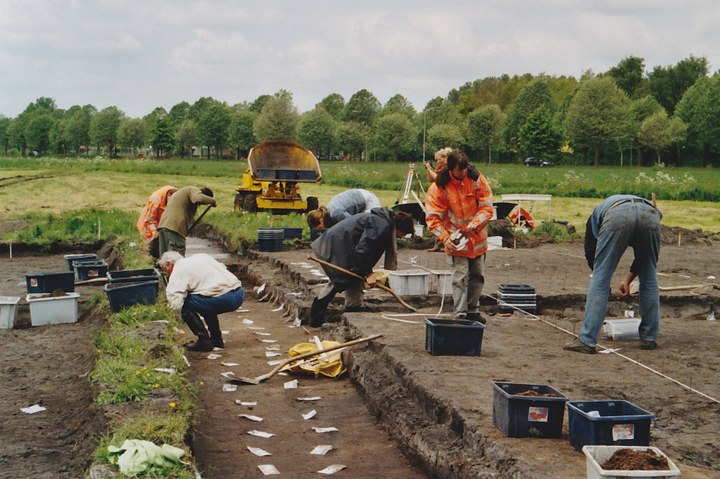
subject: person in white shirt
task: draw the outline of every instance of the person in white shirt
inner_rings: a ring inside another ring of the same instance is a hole
[[[195,342],[184,345],[189,351],[211,351],[214,347],[223,348],[224,344],[217,314],[233,311],[242,305],[244,298],[244,291],[240,280],[228,270],[226,266],[205,253],[197,254],[185,258],[176,251],[166,251],[160,258],[158,265],[169,279],[166,288],[166,298],[171,308],[181,313],[182,318],[191,330],[198,338]],[[207,325],[207,330],[203,322],[201,316]]]

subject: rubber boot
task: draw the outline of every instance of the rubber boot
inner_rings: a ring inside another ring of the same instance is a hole
[[[219,321],[217,315],[206,315],[204,318],[207,325],[212,343],[214,347],[220,348],[224,348],[224,342],[222,338],[222,333],[219,326]]]
[[[208,333],[202,321],[197,313],[193,312],[183,313],[182,317],[184,321],[190,329],[198,338],[195,342],[184,345],[190,351],[210,351],[213,349],[213,345]]]
[[[337,292],[334,287],[328,291],[324,291],[319,297],[313,299],[310,315],[309,326],[312,327],[320,327],[324,322],[327,308]]]

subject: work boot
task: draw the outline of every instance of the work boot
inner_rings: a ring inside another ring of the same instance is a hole
[[[640,342],[640,349],[647,350],[653,350],[657,348],[657,344],[656,341],[652,340],[641,339]]]
[[[183,320],[194,334],[199,337],[209,337],[209,334],[197,312],[185,310],[181,315]]]
[[[217,315],[205,315],[204,319],[205,319],[210,336],[212,342],[214,347],[220,348],[224,348],[224,342],[222,337],[222,333],[219,326],[219,321]]]
[[[573,341],[565,344],[563,348],[565,350],[573,351],[588,354],[596,354],[596,347],[588,345],[582,342],[579,337]]]
[[[185,345],[185,348],[189,351],[198,351],[205,352],[212,351],[214,346],[212,342],[208,336],[202,337],[201,335],[195,342]]]
[[[314,327],[320,327],[325,321],[325,313],[330,303],[337,293],[333,286],[332,290],[326,291],[319,297],[314,298],[311,307],[309,326]]]

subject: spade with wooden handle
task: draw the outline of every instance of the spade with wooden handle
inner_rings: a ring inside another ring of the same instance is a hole
[[[333,264],[318,258],[312,256],[308,256],[308,259],[314,261],[360,280],[365,282],[365,279],[359,275],[355,273]],[[410,311],[414,312],[418,310],[407,303],[396,293],[390,288],[377,282],[376,286],[381,289],[389,293],[404,307]]]
[[[382,337],[382,334],[377,334],[371,336],[354,340],[348,342],[335,345],[324,349],[320,349],[316,351],[298,355],[287,359],[278,364],[269,372],[254,378],[244,377],[236,377],[230,378],[230,382],[242,384],[258,384],[272,377],[289,364],[311,357],[319,355],[331,351],[333,351],[369,341]]]

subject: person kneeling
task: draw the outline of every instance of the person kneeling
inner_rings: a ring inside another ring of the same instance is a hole
[[[175,251],[164,252],[157,264],[169,278],[166,289],[166,298],[171,308],[180,312],[183,320],[197,337],[195,342],[187,344],[186,348],[191,351],[210,351],[215,347],[223,349],[224,345],[217,315],[235,310],[242,305],[244,298],[244,291],[240,280],[228,270],[225,265],[206,254],[198,254],[185,258]],[[207,329],[200,318],[204,319]]]

